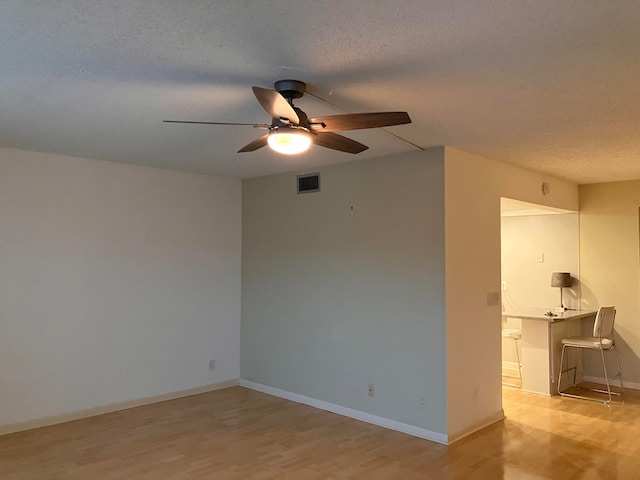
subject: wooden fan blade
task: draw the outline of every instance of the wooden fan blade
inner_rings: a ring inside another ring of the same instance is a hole
[[[321,132],[328,132],[352,130],[383,127],[411,123],[411,120],[407,112],[375,112],[371,113],[346,114],[311,118],[308,121],[314,131]],[[320,126],[317,127],[313,124],[325,124],[324,129]]]
[[[276,91],[259,87],[253,86],[252,89],[255,96],[261,105],[270,116],[277,119],[282,118],[287,119],[292,123],[299,124],[300,120],[294,109],[282,95]]]
[[[237,153],[241,153],[250,152],[254,151],[267,145],[268,134],[266,134],[260,137],[241,148]]]
[[[356,154],[368,149],[369,147],[356,141],[338,134],[324,131],[322,131],[313,137],[313,143],[320,146],[331,149],[353,154]]]
[[[214,125],[230,125],[247,126],[251,126],[255,128],[270,128],[270,125],[265,124],[245,123],[221,122],[216,122],[194,121],[170,120],[163,120],[164,123],[170,123],[191,124]]]

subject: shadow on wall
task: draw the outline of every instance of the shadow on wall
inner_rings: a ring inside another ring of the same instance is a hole
[[[585,285],[580,283],[577,279],[573,279],[579,286],[579,290],[581,294],[581,309],[586,310],[597,310],[601,306],[592,290]],[[575,286],[569,290],[573,290]]]
[[[572,287],[563,287],[563,302],[565,306],[573,308],[582,309],[580,302],[582,291],[580,280],[572,276]],[[555,307],[560,305],[560,300],[558,300],[558,305],[552,305]]]

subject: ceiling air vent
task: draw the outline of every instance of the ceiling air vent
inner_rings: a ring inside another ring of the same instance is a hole
[[[297,175],[297,193],[300,194],[305,193],[320,192],[320,173],[310,173],[312,174]]]

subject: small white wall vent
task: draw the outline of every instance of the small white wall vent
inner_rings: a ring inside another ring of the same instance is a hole
[[[297,193],[300,194],[305,193],[320,192],[320,173],[309,173],[311,174],[297,175]]]

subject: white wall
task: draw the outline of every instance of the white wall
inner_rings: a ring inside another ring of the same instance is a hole
[[[640,238],[639,234],[640,180],[610,183],[585,185],[580,186],[580,241],[581,251],[580,260],[583,307],[595,309],[603,305],[615,305],[617,312],[615,323],[616,349],[619,353],[624,382],[628,386],[640,389]],[[585,357],[585,375],[591,377],[603,377],[600,359],[586,352]]]
[[[243,243],[241,373],[243,379],[443,434],[446,430],[446,368],[444,291],[444,211],[443,148],[383,159],[354,162],[321,168],[321,193],[295,194],[296,175],[290,173],[243,181]],[[367,383],[375,383],[375,398],[367,396]]]
[[[501,383],[501,306],[487,306],[487,293],[500,292],[501,271],[500,230],[500,196],[527,202],[571,210],[578,210],[578,187],[574,184],[447,147],[445,151],[445,183],[447,349],[448,421],[449,438],[453,439],[502,416]],[[551,189],[549,195],[542,195],[541,182],[549,182]]]
[[[241,183],[235,180],[7,149],[0,149],[0,426],[239,378]],[[215,357],[217,369],[210,373],[207,362]]]

